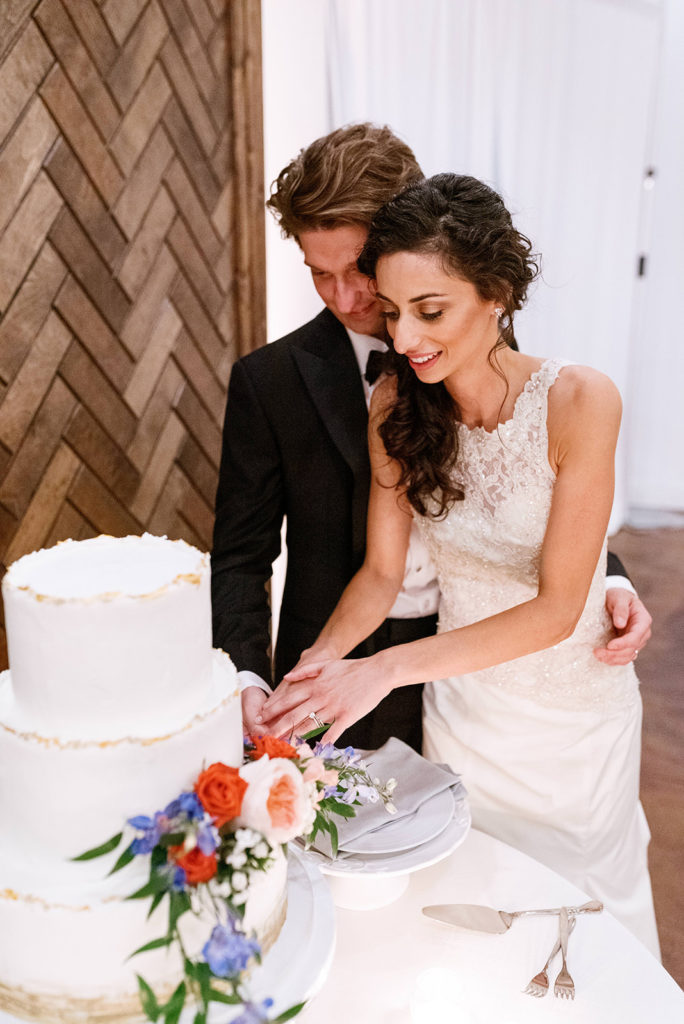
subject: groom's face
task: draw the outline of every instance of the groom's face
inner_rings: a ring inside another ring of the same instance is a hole
[[[305,265],[310,268],[314,285],[323,302],[344,326],[360,334],[385,337],[384,322],[380,314],[380,304],[370,291],[370,280],[357,269],[356,261],[366,240],[368,232],[364,226],[343,224],[329,229],[309,230],[301,232],[297,238],[304,255]]]

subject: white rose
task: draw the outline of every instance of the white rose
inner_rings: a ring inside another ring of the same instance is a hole
[[[241,812],[237,822],[261,832],[272,845],[287,842],[297,836],[310,831],[314,814],[303,783],[301,772],[289,759],[273,758],[264,755],[257,760],[243,765],[239,770],[241,777],[249,785],[243,797]]]

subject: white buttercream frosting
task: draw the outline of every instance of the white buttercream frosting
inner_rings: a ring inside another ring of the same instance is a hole
[[[109,839],[135,814],[152,814],[191,786],[202,768],[216,761],[236,766],[242,762],[242,721],[236,671],[227,653],[212,651],[208,556],[182,542],[148,536],[63,542],[53,548],[27,555],[11,566],[2,582],[11,670],[0,675],[0,853],[0,1002],[17,1015],[60,1024],[139,1019],[136,973],[141,971],[161,992],[177,985],[180,964],[161,950],[127,962],[130,951],[164,931],[162,907],[147,921],[147,902],[122,899],[146,881],[147,858],[137,858],[119,873],[106,877],[120,850],[100,859],[75,863],[69,859]],[[277,933],[285,912],[286,868],[281,859],[260,879],[246,902],[247,922],[268,945]],[[197,921],[197,942],[206,941],[206,922]]]
[[[110,739],[131,734],[152,736],[177,728],[209,700],[212,683],[211,650],[210,575],[208,557],[183,542],[147,535],[123,538],[100,537],[80,542],[68,541],[26,556],[11,566],[3,581],[10,667],[16,707],[44,734],[66,738]]]

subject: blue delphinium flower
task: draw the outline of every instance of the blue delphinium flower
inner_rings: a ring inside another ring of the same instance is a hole
[[[165,811],[170,816],[174,816],[179,813],[183,813],[187,816],[189,820],[200,820],[204,817],[205,811],[197,796],[194,792],[183,792],[176,801],[173,801]],[[174,808],[174,813],[170,814],[171,808]],[[175,811],[176,805],[178,809]]]
[[[232,1024],[262,1024],[269,1021],[268,1011],[273,1004],[273,999],[267,998],[260,1005],[252,1002],[244,1002],[241,1014],[237,1017],[233,1019]]]
[[[197,842],[202,854],[209,855],[219,847],[220,839],[218,829],[209,819],[200,825],[197,834]]]
[[[128,824],[144,834],[134,839],[131,845],[131,850],[134,855],[150,853],[157,844],[161,835],[165,830],[165,824],[166,820],[162,812],[156,812],[153,818],[141,815],[128,819]]]
[[[238,974],[245,969],[251,957],[260,952],[259,944],[231,925],[226,926],[219,924],[213,928],[210,938],[203,948],[202,954],[209,965],[213,974],[219,977],[229,977]]]
[[[182,867],[176,865],[173,871],[173,876],[171,882],[171,889],[177,892],[181,892],[185,890],[187,885],[186,873]]]
[[[314,756],[326,759],[332,759],[335,755],[338,749],[331,743],[327,743],[317,742],[313,749]]]
[[[358,793],[357,787],[352,780],[346,779],[341,779],[339,782],[339,791],[338,798],[342,803],[350,805],[356,801]]]

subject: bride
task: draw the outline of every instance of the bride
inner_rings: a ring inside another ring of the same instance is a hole
[[[424,754],[432,760],[449,763],[462,776],[469,793],[474,826],[534,856],[598,899],[658,955],[658,944],[647,864],[648,829],[638,797],[642,707],[634,667],[601,665],[592,654],[611,632],[604,604],[606,534],[613,494],[614,458],[621,412],[620,398],[611,380],[591,368],[514,352],[512,320],[538,270],[529,241],[516,230],[499,195],[472,177],[442,174],[407,189],[378,212],[359,260],[359,268],[373,278],[395,353],[396,371],[382,380],[373,394],[369,430],[372,476],[366,561],[346,589],[318,639],[263,707],[261,724],[270,731],[299,730],[312,715],[332,724],[325,738],[332,741],[396,687],[424,681]],[[412,517],[416,520],[437,568],[441,595],[439,634],[356,660],[342,659],[383,621],[400,587]]]

